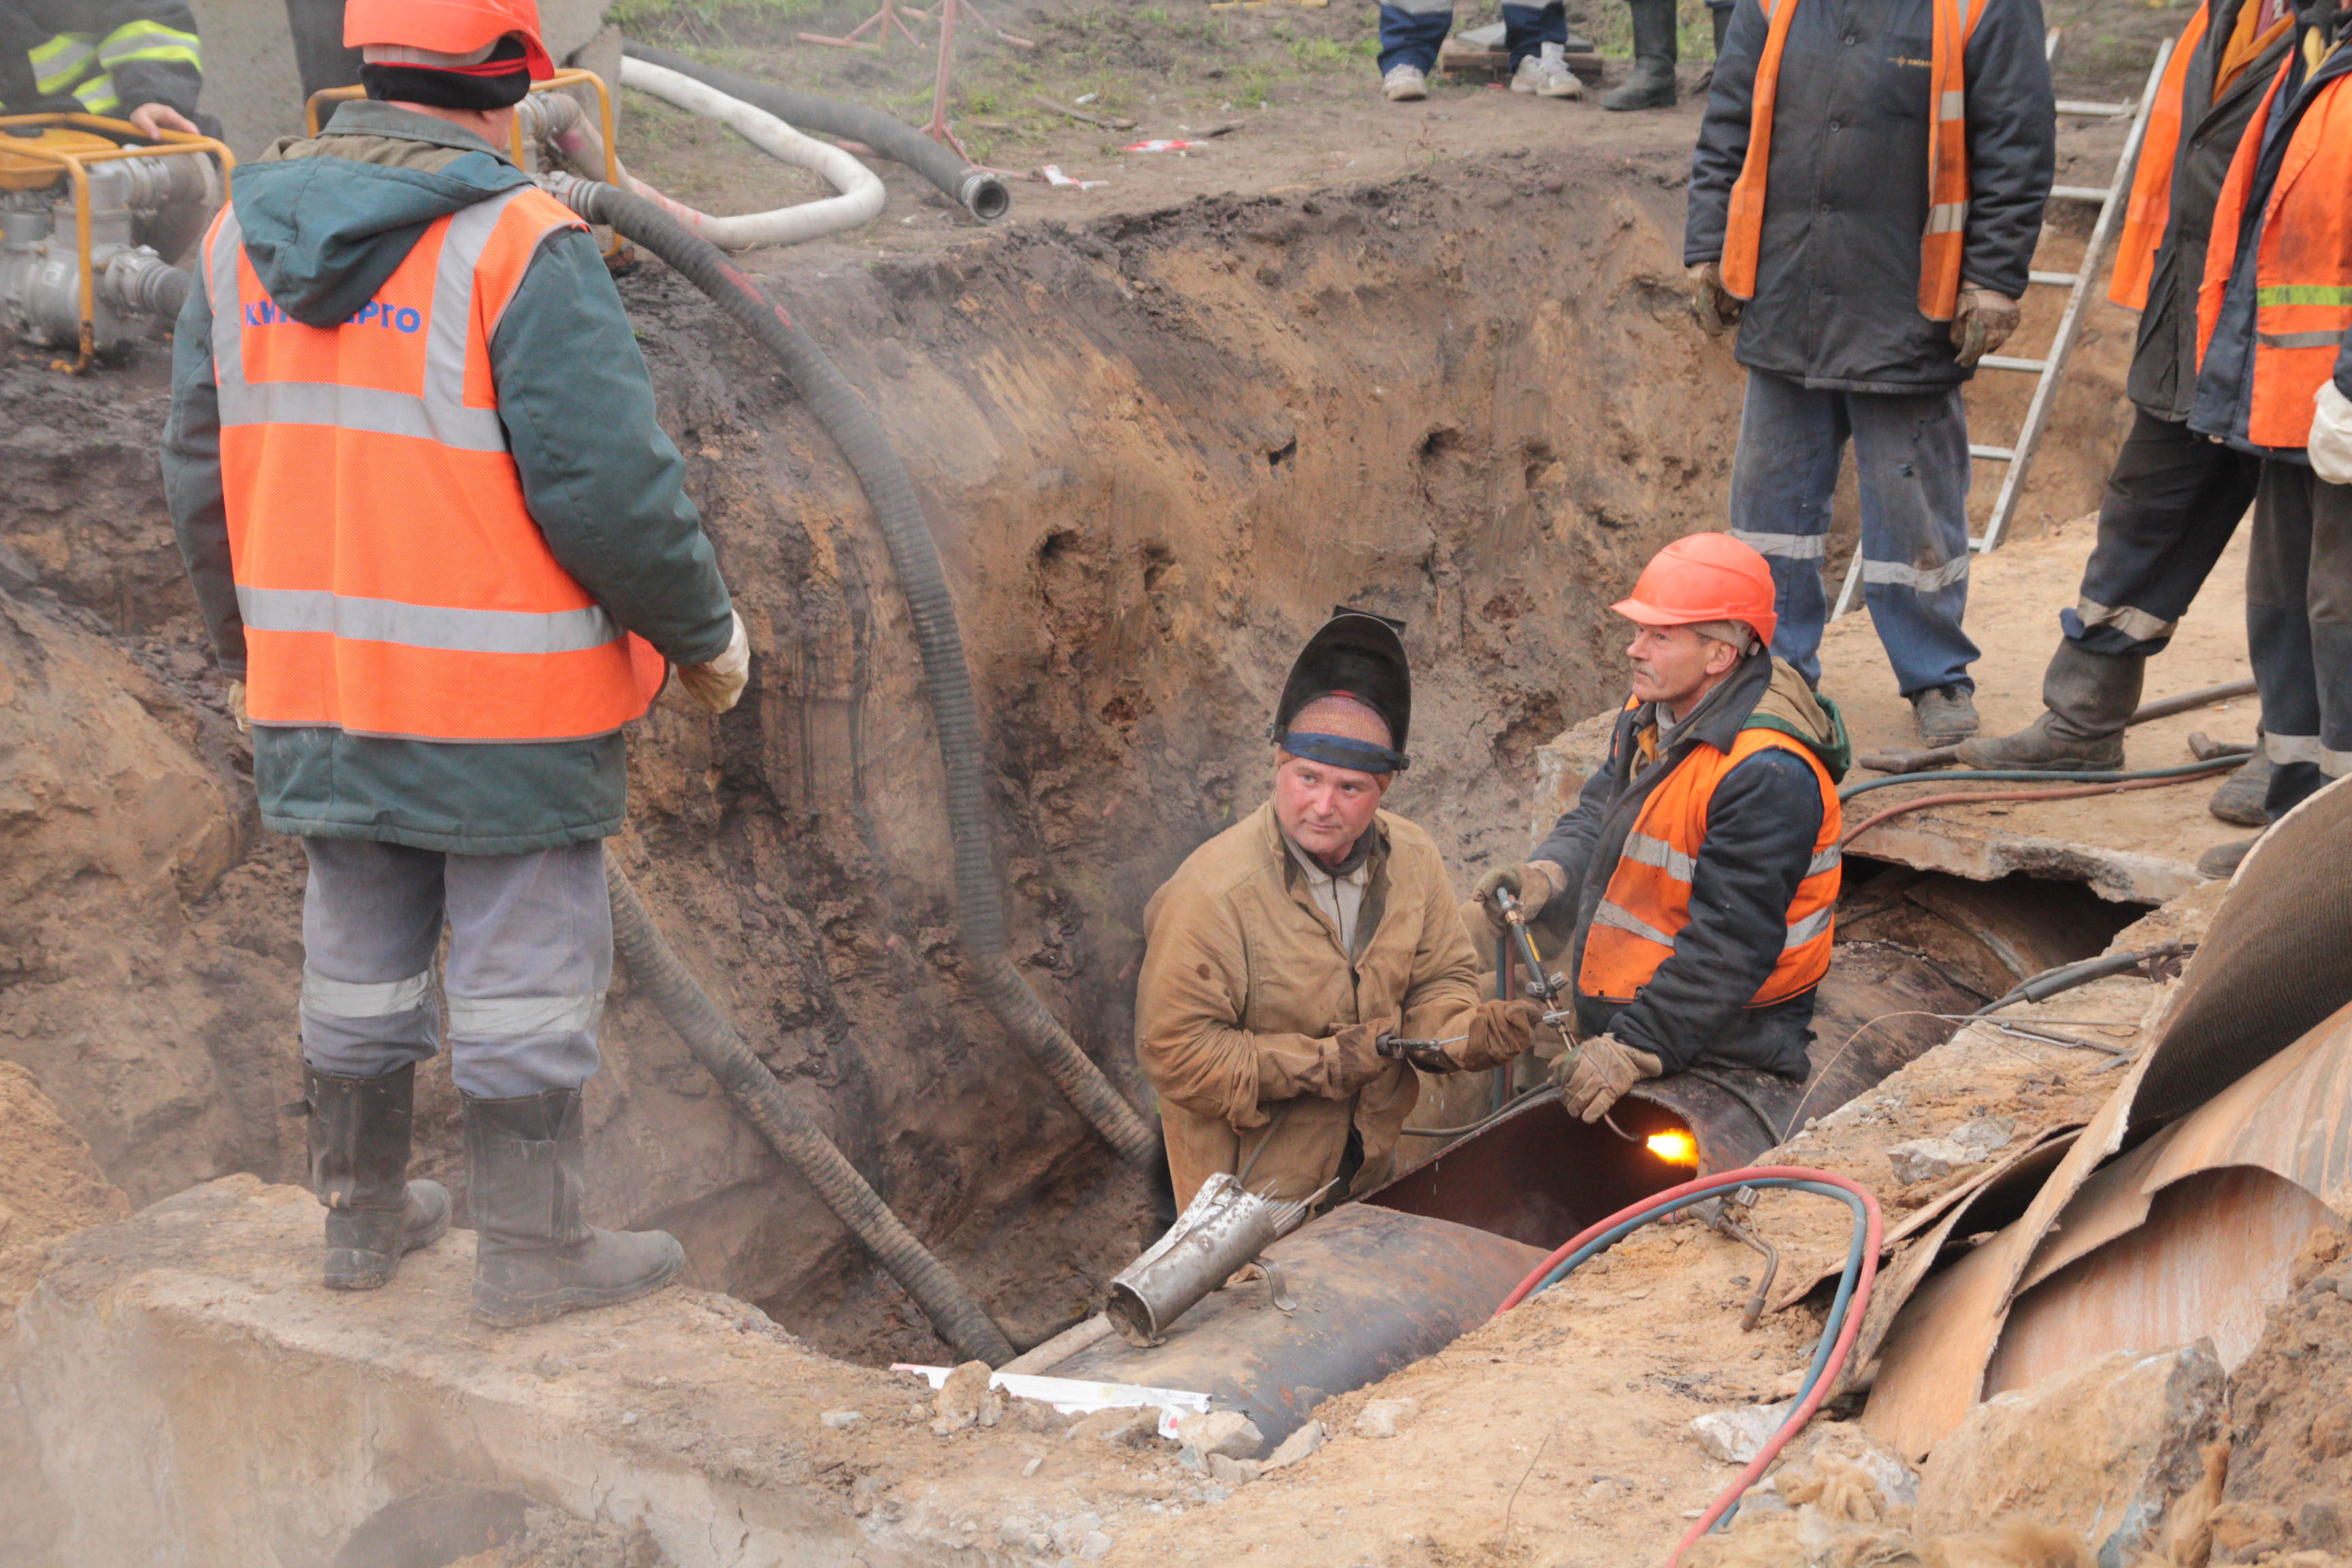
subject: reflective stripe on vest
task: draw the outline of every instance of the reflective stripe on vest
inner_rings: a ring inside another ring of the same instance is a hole
[[[2119,239],[2109,292],[2110,300],[2133,310],[2145,309],[2152,279],[2155,259],[2168,224],[2170,190],[2182,130],[2188,68],[2210,21],[2210,0],[2205,0],[2191,16],[2177,41],[2159,84],[2144,136]]]
[[[1775,730],[1743,730],[1728,752],[1703,746],[1684,760],[1644,802],[1586,934],[1578,984],[1580,994],[1618,1002],[1631,1001],[1652,977],[1690,918],[1691,883],[1705,838],[1708,805],[1723,779],[1741,762],[1765,749],[1780,748],[1807,760],[1822,791],[1823,819],[1806,868],[1788,910],[1780,959],[1748,1005],[1761,1006],[1787,999],[1818,984],[1828,967],[1842,869],[1842,817],[1834,786],[1817,758],[1799,742]]]
[[[261,286],[243,247],[234,205],[223,208],[205,246],[205,283],[212,306],[224,492],[237,600],[247,640],[247,709],[256,724],[338,727],[349,732],[439,741],[551,742],[608,733],[642,713],[663,674],[659,656],[621,628],[556,559],[529,511],[496,404],[488,344],[541,244],[578,218],[537,190],[515,189],[432,223],[370,301],[336,327],[308,327],[279,309]]]
[[[2352,322],[2352,205],[2343,198],[2352,181],[2352,73],[2322,82],[2295,121],[2263,208],[2256,218],[2253,327],[2246,439],[2260,446],[2300,450],[2308,441],[2315,395],[2334,374],[2338,351]],[[2200,363],[2212,341],[2241,254],[2248,206],[2273,116],[2296,59],[2291,51],[2249,122],[2221,190],[2199,300],[2199,353]]]
[[[1918,309],[1930,320],[1949,321],[1956,311],[1969,205],[1966,130],[1965,48],[1981,15],[1984,0],[1934,0],[1929,94],[1933,113],[1927,169],[1930,210],[1922,241]],[[1757,287],[1779,71],[1798,0],[1762,0],[1769,18],[1768,36],[1755,73],[1748,145],[1741,171],[1732,189],[1720,268],[1725,289],[1738,299],[1753,299]]]

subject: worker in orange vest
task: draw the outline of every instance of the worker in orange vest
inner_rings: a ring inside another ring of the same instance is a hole
[[[670,663],[690,697],[715,714],[733,707],[749,679],[747,639],[656,414],[648,374],[618,297],[587,228],[507,160],[514,104],[551,71],[531,0],[350,0],[345,41],[363,50],[366,100],[344,103],[318,138],[284,142],[237,172],[234,197],[207,233],[177,337],[163,465],[178,536],[240,726],[249,722],[263,826],[301,837],[308,860],[301,1020],[312,1186],[326,1207],[325,1284],[372,1289],[448,1225],[450,1198],[436,1183],[406,1180],[415,1064],[436,1054],[442,1001],[463,1106],[470,1214],[478,1235],[472,1310],[493,1324],[522,1323],[657,1289],[683,1267],[680,1245],[663,1232],[608,1233],[586,1224],[582,1089],[593,1071],[613,947],[602,842],[625,817],[625,725],[644,713]],[[450,952],[437,999],[434,956],[446,926]]]
[[[2247,576],[2247,626],[2271,770],[2265,807],[2274,821],[2329,781],[2352,772],[2352,11],[2321,0],[2296,18],[2295,41],[2254,113],[2221,186],[2200,289],[2198,324],[2201,357],[2189,426],[2261,460]],[[2229,875],[2254,840],[2217,847],[2199,863],[2209,876]]]
[[[1699,325],[1713,335],[1738,326],[1736,358],[1749,372],[1731,482],[1730,531],[1768,556],[1780,588],[1775,652],[1814,682],[1827,605],[1822,578],[1832,493],[1849,439],[1859,479],[1863,589],[1876,630],[1923,742],[1952,745],[1978,730],[1970,668],[1979,651],[1963,628],[1968,587],[1970,452],[1961,386],[2015,328],[2054,167],[2054,111],[2038,5],[2016,0],[1737,0],[1712,83],[1690,180],[1684,255]]]
[[[1699,533],[1670,543],[1651,561],[1616,612],[1633,623],[1632,690],[1614,729],[1608,762],[1526,863],[1486,872],[1474,891],[1494,931],[1505,929],[1492,900],[1498,887],[1517,893],[1526,915],[1565,941],[1581,1047],[1551,1058],[1568,1108],[1592,1122],[1638,1081],[1706,1064],[1806,1079],[1816,989],[1830,965],[1843,821],[1835,784],[1851,761],[1850,742],[1836,707],[1768,650],[1776,630],[1774,575],[1763,555],[1725,533]]]
[[[2260,458],[2198,436],[2187,425],[2197,377],[2197,298],[2220,189],[2243,132],[2293,42],[2289,0],[2203,0],[2186,26],[2160,82],[2135,174],[2109,295],[2116,303],[2142,311],[2126,386],[2135,420],[2114,460],[2102,501],[2096,542],[2084,570],[2075,605],[2060,613],[2063,637],[2044,673],[2044,713],[2015,733],[1963,742],[1957,757],[1966,767],[2046,771],[2120,769],[2125,763],[2124,731],[2140,700],[2147,660],[2165,647],[2253,500]],[[2264,823],[2268,764],[2261,758],[2225,779],[2210,804],[2221,819],[2258,826]]]

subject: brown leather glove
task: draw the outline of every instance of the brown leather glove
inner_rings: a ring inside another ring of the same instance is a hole
[[[1312,1091],[1327,1099],[1347,1099],[1390,1068],[1391,1062],[1377,1052],[1377,1038],[1382,1033],[1394,1033],[1398,1024],[1393,1018],[1344,1026],[1336,1032],[1325,1058],[1319,1083],[1312,1086]]]
[[[1958,351],[1956,363],[1964,367],[1974,367],[1984,355],[1996,352],[2013,333],[2021,318],[2021,303],[1987,288],[1970,285],[1960,288],[1949,330],[1950,340]]]
[[[1528,1050],[1540,1024],[1543,1008],[1538,1004],[1525,1000],[1495,1000],[1481,1004],[1469,1016],[1466,1040],[1445,1048],[1462,1071],[1475,1071],[1494,1068],[1513,1059]]]
[[[1693,315],[1700,328],[1710,337],[1720,337],[1739,321],[1744,302],[1724,289],[1720,263],[1713,260],[1686,268],[1686,281]]]
[[[1611,1035],[1603,1034],[1583,1043],[1572,1059],[1565,1052],[1552,1059],[1549,1075],[1562,1086],[1562,1105],[1587,1123],[1598,1121],[1630,1088],[1642,1079],[1661,1076],[1664,1065],[1656,1057],[1624,1045]]]
[[[1474,897],[1492,934],[1507,934],[1508,927],[1492,897],[1497,888],[1506,889],[1520,900],[1524,918],[1531,920],[1560,889],[1560,877],[1557,868],[1546,861],[1535,861],[1494,868],[1484,874],[1474,886]]]

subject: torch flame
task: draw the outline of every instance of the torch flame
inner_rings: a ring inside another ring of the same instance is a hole
[[[1666,1163],[1678,1165],[1696,1165],[1697,1162],[1697,1150],[1695,1139],[1686,1131],[1674,1131],[1649,1135],[1645,1144],[1653,1153]]]

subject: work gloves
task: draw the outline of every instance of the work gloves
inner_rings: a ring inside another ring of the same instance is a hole
[[[1974,367],[1983,356],[1998,350],[2014,332],[2021,315],[2020,303],[1988,288],[1970,285],[1960,288],[1949,330],[1950,340],[1957,351],[1957,363],[1963,367]]]
[[[1549,862],[1537,861],[1491,869],[1481,877],[1473,889],[1475,898],[1490,930],[1496,935],[1507,934],[1508,926],[1492,897],[1498,888],[1509,890],[1521,901],[1523,918],[1530,920],[1560,890],[1560,872]]]
[[[1720,262],[1710,261],[1694,265],[1685,269],[1691,310],[1699,327],[1710,337],[1720,337],[1739,321],[1744,302],[1724,289]]]
[[[1525,1000],[1494,1000],[1480,1004],[1469,1016],[1465,1040],[1444,1048],[1459,1071],[1480,1071],[1502,1065],[1526,1052],[1533,1042],[1534,1031],[1540,1024],[1543,1009],[1538,1004]]]
[[[241,680],[231,680],[228,687],[227,705],[230,715],[238,731],[250,734],[250,723],[248,715],[246,683]]]
[[[1381,1056],[1376,1044],[1380,1034],[1395,1032],[1399,1022],[1393,1018],[1343,1026],[1328,1043],[1318,1071],[1309,1074],[1306,1082],[1309,1092],[1329,1099],[1347,1099],[1390,1068],[1390,1060]]]
[[[677,678],[689,695],[711,714],[723,714],[734,708],[749,680],[750,653],[746,631],[739,613],[732,616],[730,638],[725,651],[709,662],[678,668]]]
[[[1662,1076],[1663,1065],[1657,1057],[1622,1044],[1612,1035],[1603,1034],[1584,1042],[1573,1055],[1565,1051],[1552,1058],[1549,1072],[1552,1081],[1561,1086],[1561,1104],[1587,1123],[1597,1121],[1639,1080]]]
[[[2352,484],[2352,400],[2340,392],[2332,377],[2322,382],[2315,396],[2315,414],[2307,441],[2306,455],[2313,471],[2325,482],[2340,485]]]

